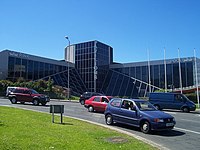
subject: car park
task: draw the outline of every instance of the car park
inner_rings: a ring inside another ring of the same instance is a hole
[[[93,96],[103,96],[103,94],[95,92],[84,92],[80,97],[79,101],[83,106],[85,104],[85,100],[86,100],[92,97]]]
[[[165,109],[170,109],[183,110],[181,111],[186,112],[195,111],[196,107],[195,103],[188,99],[184,94],[178,93],[170,93],[156,92],[154,93],[150,93],[149,98],[149,102],[153,104],[156,108],[160,110]]]
[[[108,104],[106,109],[104,113],[105,114],[105,118],[106,124],[111,125],[114,123],[120,123],[129,125],[137,127],[139,127],[143,133],[149,133],[153,130],[168,130],[173,129],[176,123],[174,117],[169,114],[163,112],[156,109],[152,104],[147,101],[138,99],[129,99],[113,98]]]
[[[86,100],[84,105],[88,110],[90,112],[96,111],[100,112],[104,112],[106,107],[108,103],[112,97],[110,96],[94,96],[90,98],[91,99]]]
[[[34,90],[33,89],[18,87],[16,87],[16,88],[12,90],[8,96],[8,97],[12,104],[14,104],[18,102],[22,103],[23,105],[26,102],[33,103],[33,105],[39,105],[41,103],[42,105],[46,105],[46,103],[50,101],[50,98],[46,95],[40,94]]]

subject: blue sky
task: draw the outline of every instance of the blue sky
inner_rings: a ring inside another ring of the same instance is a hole
[[[64,36],[69,36],[71,43],[77,43],[92,40],[97,40],[112,46],[114,50],[114,61],[121,62],[131,62],[144,61],[148,59],[147,52],[149,48],[150,60],[164,59],[164,46],[166,50],[166,58],[178,58],[178,48],[180,48],[180,57],[187,57],[193,56],[193,50],[196,49],[197,57],[200,57],[200,0],[0,0],[0,50],[8,49],[35,55],[56,59],[64,59],[64,48],[68,43]]]

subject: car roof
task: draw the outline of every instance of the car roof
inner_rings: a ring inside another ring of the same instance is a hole
[[[140,99],[128,99],[124,98],[126,99],[122,98],[113,98],[113,100],[116,99],[120,99],[122,101],[126,100],[130,101],[139,102],[146,102],[146,100]]]
[[[18,87],[14,89],[28,90],[30,90],[28,88],[24,87]]]
[[[112,98],[112,96],[99,95],[94,95],[96,96],[93,96],[90,98],[95,97],[101,97]]]

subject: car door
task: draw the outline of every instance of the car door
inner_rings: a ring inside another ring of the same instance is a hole
[[[122,103],[121,99],[115,99],[109,104],[112,106],[109,107],[110,111],[111,115],[112,113],[113,119],[115,122],[120,122],[121,115],[120,117],[121,113],[121,103]]]
[[[174,97],[174,102],[172,108],[173,109],[182,109],[180,108],[184,105],[185,101],[184,97],[180,94],[175,94]]]
[[[125,107],[122,105],[120,113],[122,114],[120,114],[121,118],[120,116],[120,121],[126,124],[135,125],[136,125],[138,120],[137,118],[137,114],[135,113],[138,113],[134,110],[131,110],[130,108],[131,102],[133,106],[133,102],[129,101],[127,101],[128,107],[126,105]]]
[[[107,105],[109,101],[107,97],[101,97],[101,101],[99,105],[99,111],[100,111],[104,112]]]
[[[29,90],[24,90],[23,94],[23,98],[25,102],[32,102],[32,100],[31,91]]]
[[[23,101],[23,89],[15,89],[14,92],[15,97],[16,95],[17,101]]]
[[[101,111],[101,97],[97,96],[93,99],[92,104],[92,105],[96,111]]]

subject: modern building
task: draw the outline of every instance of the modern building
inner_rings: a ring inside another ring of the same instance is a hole
[[[114,64],[110,65],[110,70],[123,74],[125,76],[127,76],[132,79],[135,79],[135,86],[140,88],[137,89],[141,92],[138,92],[138,96],[144,96],[150,91],[154,91],[157,89],[177,90],[181,90],[180,87],[184,90],[188,88],[192,88],[197,85],[196,84],[196,83],[200,83],[200,59],[196,58],[196,62],[194,57],[190,57],[186,58],[181,58],[179,62],[179,58],[175,59],[159,60],[153,61],[147,62],[149,61],[130,63],[118,64]],[[198,82],[196,82],[196,74],[195,61],[197,65],[197,76]],[[120,82],[119,82],[115,80],[116,84],[120,84]],[[123,89],[123,85],[121,84],[121,86],[117,85]],[[114,83],[110,84],[113,85]],[[113,89],[112,94],[114,91]]]
[[[5,79],[12,80],[10,81],[15,81],[19,78],[22,78],[28,81],[30,80],[47,79],[47,81],[50,76],[54,81],[54,83],[59,85],[66,86],[67,81],[62,81],[61,78],[63,75],[66,80],[68,66],[69,66],[70,74],[70,81],[72,89],[75,93],[80,93],[85,91],[86,89],[80,77],[75,69],[75,64],[62,60],[60,61],[42,57],[27,54],[9,50],[5,50],[0,52],[0,80]],[[74,88],[73,84],[74,85],[78,85],[78,86]]]
[[[95,92],[99,92],[102,87],[102,82],[104,79],[109,69],[109,64],[110,66],[113,62],[113,48],[109,46],[98,41],[88,41],[90,42],[85,42],[77,44],[76,44],[66,47],[65,52],[65,60],[70,62],[75,63],[75,67],[80,75],[88,90],[88,91]]]
[[[172,59],[140,62],[130,63],[119,63],[113,62],[113,48],[108,45],[95,40],[95,41],[84,42],[67,46],[65,49],[65,60],[60,61],[26,54],[8,50],[0,51],[0,79],[7,79],[15,81],[20,77],[29,80],[48,79],[49,77],[54,80],[54,83],[63,87],[68,87],[68,78],[69,80],[69,86],[73,94],[79,95],[86,91],[99,92],[109,95],[116,96],[123,96],[131,98],[147,96],[148,93],[159,89],[169,89],[167,90],[192,88],[198,83],[200,83],[200,59],[192,57],[177,59]],[[198,73],[196,78],[196,68]],[[69,72],[67,71],[69,66]]]

